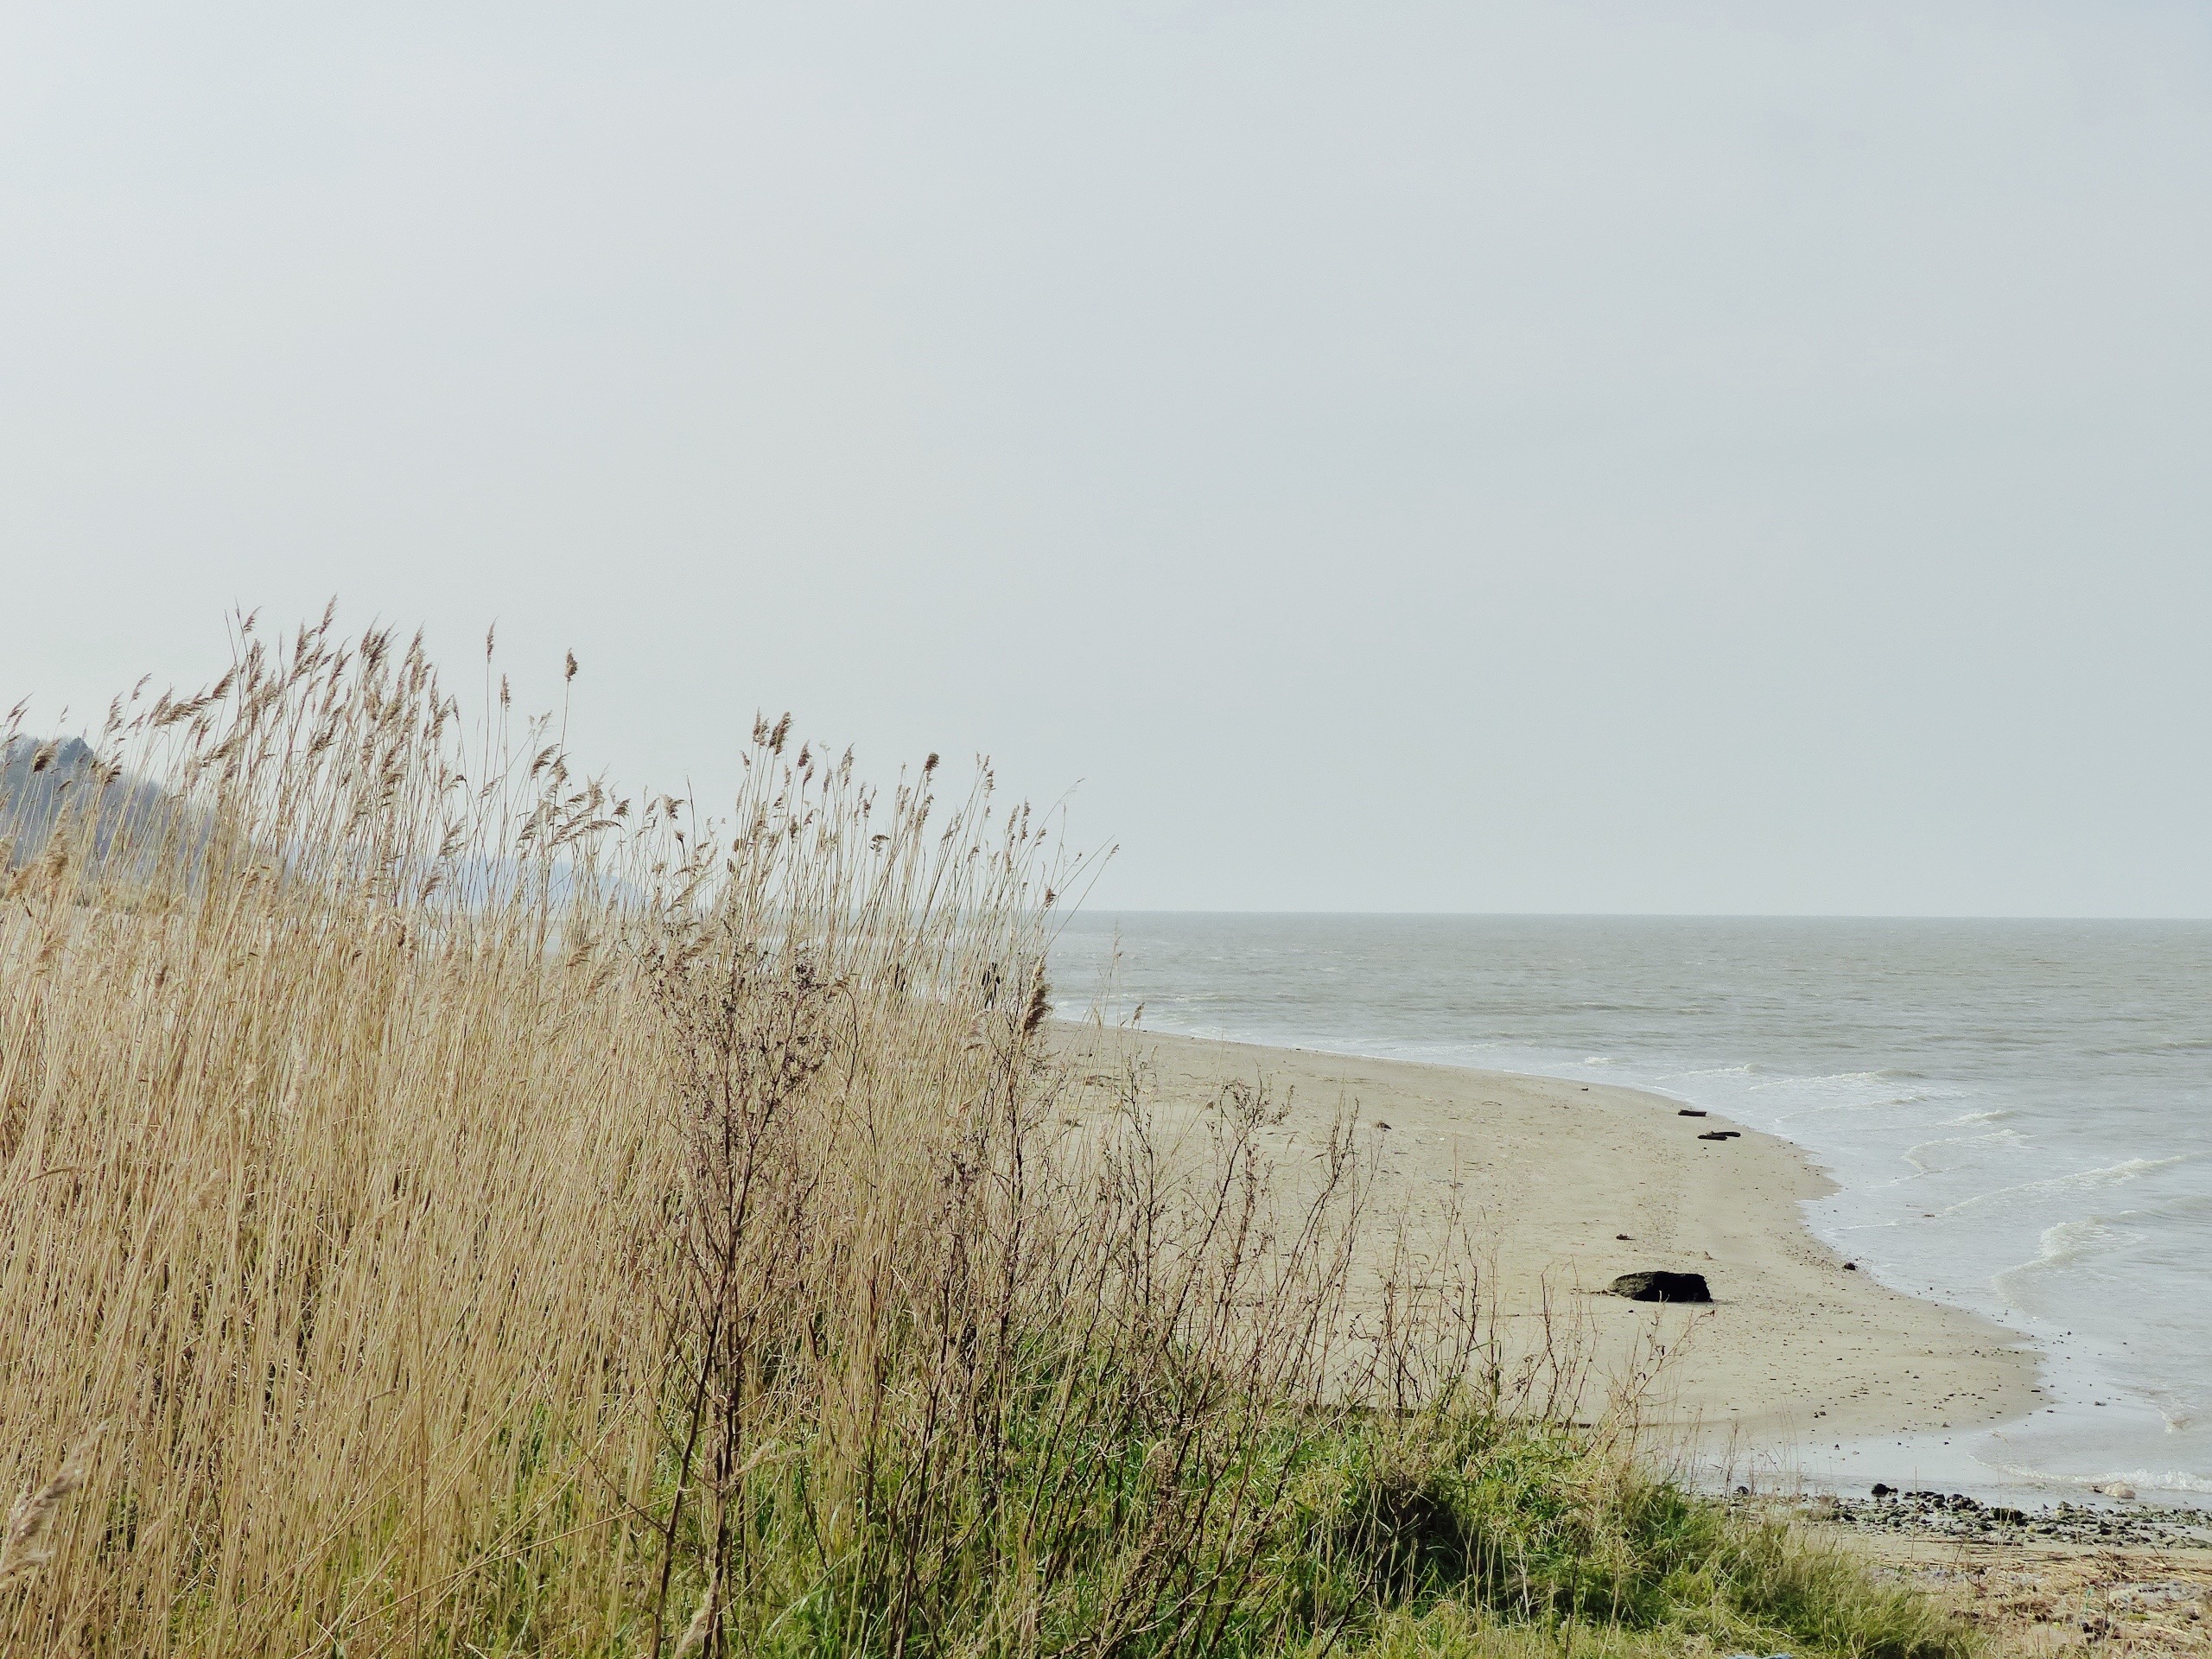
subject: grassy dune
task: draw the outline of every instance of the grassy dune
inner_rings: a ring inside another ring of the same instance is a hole
[[[230,1656],[1107,1653],[1645,1654],[1719,1648],[1914,1656],[1963,1650],[1943,1616],[1785,1533],[1740,1525],[1637,1465],[1629,1423],[1578,1430],[1496,1361],[1471,1287],[1427,1267],[1353,1312],[1348,1266],[1363,1181],[1352,1136],[1340,1137],[1318,1203],[1282,1205],[1252,1143],[1265,1096],[1224,1093],[1204,1147],[1164,1148],[1148,1116],[1145,1074],[1039,1039],[1058,853],[1025,810],[995,808],[987,776],[948,802],[931,764],[880,791],[773,727],[755,729],[741,798],[710,817],[578,776],[542,721],[468,731],[419,648],[334,637],[327,625],[262,641],[206,694],[130,702],[0,865],[0,1478],[21,1492],[0,1554],[0,1644],[8,1652]]]

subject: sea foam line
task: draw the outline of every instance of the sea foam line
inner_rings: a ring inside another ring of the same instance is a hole
[[[1956,1214],[2008,1196],[2037,1192],[2061,1191],[2077,1187],[2120,1184],[2162,1169],[2190,1161],[2192,1154],[2177,1154],[2159,1160],[2130,1159],[2116,1165],[1998,1189],[1961,1201],[1947,1208],[1942,1214]]]

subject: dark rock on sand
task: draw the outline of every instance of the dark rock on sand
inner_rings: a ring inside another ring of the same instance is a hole
[[[1712,1299],[1706,1280],[1701,1274],[1659,1270],[1629,1273],[1615,1278],[1605,1293],[1634,1300],[1653,1302],[1709,1303]]]

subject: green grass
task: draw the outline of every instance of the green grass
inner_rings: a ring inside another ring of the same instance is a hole
[[[1443,1411],[1402,1424],[1370,1425],[1340,1437],[1319,1471],[1310,1548],[1347,1589],[1357,1584],[1358,1636],[1344,1650],[1380,1655],[1514,1654],[1583,1648],[1607,1653],[1678,1652],[1711,1643],[1734,1649],[1935,1659],[1966,1652],[1964,1629],[1922,1596],[1875,1580],[1859,1561],[1777,1525],[1732,1517],[1719,1503],[1640,1469],[1630,1457],[1584,1431]]]
[[[1777,1525],[1748,1521],[1650,1473],[1591,1431],[1446,1408],[1410,1414],[1281,1413],[1206,1446],[1172,1440],[1210,1421],[1182,1398],[1131,1399],[1101,1370],[1035,1384],[989,1434],[1001,1455],[963,1479],[932,1481],[933,1515],[908,1514],[899,1488],[855,1491],[848,1457],[812,1448],[750,1479],[742,1584],[726,1586],[733,1651],[780,1655],[1066,1652],[1350,1655],[1374,1659],[1751,1652],[1892,1659],[1955,1659],[1970,1650],[1963,1629],[1922,1596],[1878,1582],[1853,1560]],[[1174,1548],[1160,1549],[1162,1520],[1185,1534]],[[695,1603],[705,1575],[693,1572],[686,1595]]]

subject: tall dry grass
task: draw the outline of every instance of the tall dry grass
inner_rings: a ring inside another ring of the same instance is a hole
[[[0,978],[0,1478],[39,1491],[72,1455],[81,1465],[0,1611],[10,1643],[116,1652],[652,1651],[781,1639],[906,1649],[955,1617],[976,1629],[1140,1626],[1194,1573],[1234,1576],[1217,1526],[1257,1400],[1298,1390],[1327,1338],[1339,1226],[1324,1208],[1284,1239],[1268,1230],[1258,1173],[1230,1148],[1210,1188],[1172,1191],[1123,1134],[1045,1136],[1042,838],[1025,812],[993,816],[987,776],[945,812],[932,763],[887,793],[762,726],[734,809],[712,822],[669,798],[638,804],[577,775],[542,724],[469,734],[418,645],[336,639],[327,620],[280,645],[248,632],[238,665],[202,695],[124,703],[36,843],[10,849]],[[1116,1530],[1088,1491],[1038,1486],[1007,1510],[1008,1472],[1040,1432],[1091,1451],[1171,1421],[1188,1432],[1166,1466],[1129,1472],[1149,1529],[1078,1562],[1068,1543]],[[1090,1605],[1064,1616],[1053,1599],[1078,1565]]]
[[[240,664],[204,695],[118,710],[105,736],[105,774],[84,774],[45,845],[14,848],[0,957],[0,1471],[34,1484],[68,1445],[101,1427],[84,1487],[65,1506],[52,1559],[0,1616],[12,1643],[125,1652],[309,1652],[362,1633],[384,1642],[469,1619],[505,1560],[567,1529],[579,1542],[557,1617],[588,1627],[594,1599],[612,1609],[652,1460],[653,1327],[635,1292],[671,1152],[650,996],[612,937],[630,921],[594,860],[613,804],[550,757],[533,771],[462,741],[453,706],[420,653],[379,636],[341,645],[324,626],[278,649],[250,636]],[[100,836],[101,794],[124,766],[163,786],[165,804]]]
[[[6,1651],[196,1655],[1235,1652],[1349,1649],[1387,1611],[1464,1599],[1507,1618],[1656,1621],[1684,1605],[1734,1607],[1731,1559],[1794,1585],[1787,1559],[1698,1529],[1700,1510],[1538,1408],[1563,1370],[1504,1372],[1465,1278],[1402,1255],[1378,1297],[1349,1306],[1364,1180],[1348,1129],[1288,1188],[1260,1156],[1265,1091],[1224,1090],[1192,1156],[1166,1147],[1139,1070],[1043,1033],[1057,853],[1027,811],[995,806],[988,775],[942,800],[935,759],[886,791],[762,723],[729,810],[624,797],[575,771],[551,726],[512,721],[486,651],[485,721],[469,728],[416,643],[337,637],[327,618],[282,642],[245,629],[237,664],[205,693],[120,701],[88,764],[10,751],[41,785],[0,870],[0,1479],[23,1494],[0,1541],[0,1639]],[[1837,1651],[1940,1653],[1948,1640],[1910,1611],[1863,1615],[1823,1590]]]

